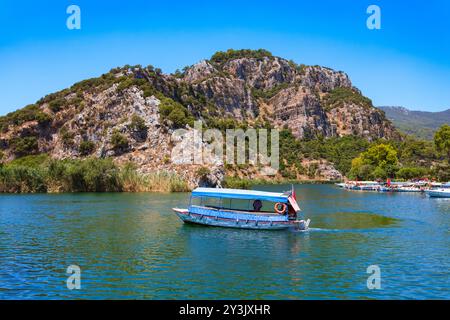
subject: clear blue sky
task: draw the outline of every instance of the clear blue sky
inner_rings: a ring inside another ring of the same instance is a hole
[[[301,63],[326,66],[347,72],[355,85],[377,105],[401,105],[413,109],[436,111],[450,108],[450,1],[443,0],[413,1],[348,0],[334,1],[254,1],[250,0],[204,1],[130,0],[126,1],[58,0],[11,1],[1,0],[0,5],[0,114],[4,114],[30,103],[49,93],[65,88],[78,81],[99,75],[114,67],[129,64],[155,65],[167,73],[209,57],[216,51],[231,48],[264,48],[279,56]],[[80,5],[82,25],[81,30],[67,30],[66,25],[66,8],[71,4]],[[382,30],[369,30],[366,26],[366,9],[372,3],[381,7]]]

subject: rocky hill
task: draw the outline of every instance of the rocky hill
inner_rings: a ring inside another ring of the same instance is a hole
[[[379,107],[394,124],[397,128],[403,132],[414,136],[421,139],[432,140],[434,134],[438,128],[445,124],[450,124],[450,109],[440,112],[413,111],[403,107]]]
[[[364,137],[370,140],[381,138],[398,138],[398,134],[382,111],[373,107],[371,100],[363,96],[359,90],[353,86],[347,74],[324,67],[300,65],[273,55],[265,50],[231,50],[217,53],[210,58],[171,74],[164,74],[158,67],[126,66],[114,69],[100,77],[82,81],[65,90],[46,96],[35,103],[0,118],[0,151],[4,162],[29,154],[48,153],[52,158],[113,157],[117,163],[134,161],[142,172],[161,170],[175,171],[194,184],[198,182],[194,176],[194,166],[178,166],[170,162],[172,144],[170,137],[173,129],[192,126],[194,119],[202,119],[207,126],[221,128],[239,126],[268,126],[278,128],[289,128],[297,139],[354,135]],[[222,168],[212,168],[218,172],[215,177],[223,174]]]

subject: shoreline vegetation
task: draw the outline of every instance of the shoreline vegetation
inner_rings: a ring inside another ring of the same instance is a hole
[[[263,185],[272,185],[295,184],[332,184],[342,182],[341,180],[326,180],[310,179],[306,180],[284,179],[286,178],[278,179],[253,179],[245,178],[229,177],[225,177],[223,187],[237,189],[249,189],[254,186]]]
[[[188,192],[192,190],[186,181],[175,173],[167,171],[157,171],[147,174],[140,174],[133,163],[128,163],[122,166],[115,164],[111,158],[101,159],[96,158],[74,159],[66,159],[62,160],[52,159],[46,154],[31,156],[26,156],[0,166],[0,193],[53,193],[98,192]],[[298,184],[320,184],[333,183],[338,181],[313,180],[295,180],[282,178],[273,180],[267,179],[252,179],[232,177],[226,177],[223,182],[223,186],[230,188],[248,189],[255,185],[268,184],[274,185],[291,183]]]
[[[246,189],[263,184],[320,184],[337,182],[317,178],[318,167],[313,165],[306,167],[302,164],[302,159],[318,160],[325,159],[334,165],[346,178],[354,180],[385,180],[389,178],[401,181],[422,178],[445,182],[450,180],[450,126],[445,125],[436,132],[434,142],[422,141],[407,137],[402,141],[392,141],[380,140],[369,142],[363,138],[352,136],[325,139],[321,137],[310,140],[296,140],[288,130],[282,130],[280,136],[280,165],[279,176],[263,178],[245,178],[248,166],[232,167],[225,166],[226,172],[222,187]],[[137,166],[131,162],[120,165],[116,164],[112,158],[101,158],[89,157],[78,159],[54,159],[46,154],[22,156],[6,163],[0,162],[0,193],[52,193],[75,192],[190,192],[192,188],[189,183],[175,172],[160,170],[145,174],[139,172]],[[306,175],[309,179],[298,179]]]
[[[157,171],[146,174],[139,173],[136,166],[131,162],[121,166],[114,163],[112,158],[98,159],[100,158],[68,159],[59,160],[50,158],[46,153],[32,156],[26,156],[5,164],[0,164],[0,193],[9,193],[13,194],[22,193],[66,193],[89,192],[188,192],[192,191],[187,182],[175,172],[163,171]],[[268,178],[258,178],[254,179],[231,176],[225,176],[221,186],[225,188],[249,189],[255,186],[262,185],[307,184],[331,184],[343,181],[339,180],[306,179],[301,180],[282,177]],[[399,177],[398,181],[408,180]]]
[[[135,165],[128,163],[123,166],[118,166],[110,158],[102,159],[92,158],[80,159],[68,159],[62,160],[50,159],[46,154],[34,156],[28,156],[17,159],[5,165],[0,166],[0,193],[52,193],[75,192],[185,192],[190,191],[188,184],[176,174],[168,171],[159,171],[144,175],[139,173]]]
[[[298,154],[308,159],[327,159],[346,177],[353,180],[396,179],[400,181],[421,178],[426,178],[445,182],[450,180],[450,126],[444,125],[436,133],[434,142],[422,141],[407,137],[402,141],[377,140],[370,143],[363,138],[351,136],[327,139],[320,138],[304,141],[296,140],[289,131],[283,130],[280,136],[280,166],[279,175],[268,178],[245,178],[245,165],[240,173],[234,167],[229,169],[221,186],[230,188],[247,189],[259,184],[279,184],[332,183],[338,181],[333,181],[317,179],[317,167],[311,166],[305,169]],[[80,159],[53,159],[48,154],[25,155],[6,163],[0,162],[0,193],[52,193],[75,192],[190,192],[192,188],[187,181],[176,173],[162,170],[144,174],[138,171],[137,166],[131,162],[120,165],[116,164],[112,158],[100,158],[88,157]],[[309,176],[307,180],[299,179],[300,174]]]

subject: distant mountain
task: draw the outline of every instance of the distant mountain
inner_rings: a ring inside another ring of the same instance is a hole
[[[440,112],[435,112],[415,111],[409,110],[403,107],[381,106],[380,109],[384,111],[388,119],[392,121],[399,130],[405,133],[413,135],[419,138],[430,140],[433,139],[433,135],[438,128],[444,124],[450,124],[450,109]]]

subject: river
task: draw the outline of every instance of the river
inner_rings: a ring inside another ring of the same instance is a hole
[[[0,195],[0,299],[369,299],[413,299],[450,298],[450,199],[432,199],[422,194],[361,192],[343,190],[331,185],[296,185],[298,200],[305,216],[311,219],[311,231],[256,231],[184,225],[170,209],[175,206],[184,206],[188,201],[189,193],[160,194],[152,193],[112,193]],[[81,268],[81,289],[68,290],[66,281],[69,276],[65,271],[72,264]],[[366,270],[372,264],[380,269],[381,289],[368,289],[367,280],[370,275]],[[283,191],[290,186],[258,186],[262,190]]]

